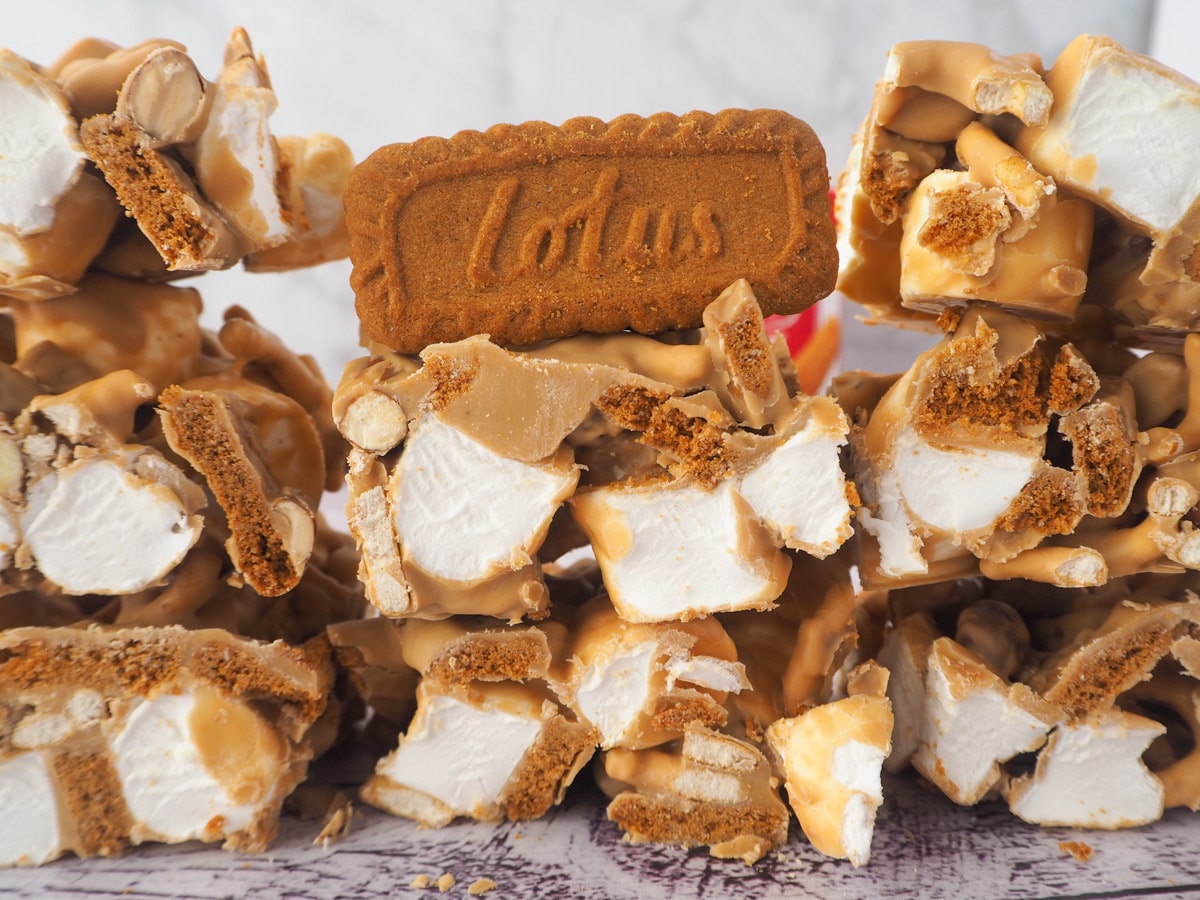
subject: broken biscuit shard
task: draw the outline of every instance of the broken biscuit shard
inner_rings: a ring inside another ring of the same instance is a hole
[[[206,198],[179,161],[154,147],[154,140],[133,120],[123,116],[100,114],[85,120],[80,127],[80,138],[90,157],[116,192],[122,205],[157,251],[169,271],[201,271],[226,268],[234,264],[242,253],[239,237]]]
[[[260,595],[277,596],[297,586],[314,541],[313,508],[319,499],[324,467],[319,438],[308,414],[293,400],[257,384],[216,381],[171,386],[159,396],[159,413],[165,437],[172,448],[203,476],[226,517],[230,533],[226,546],[235,568]],[[287,477],[298,468],[300,477]]]
[[[537,121],[380,148],[355,169],[345,195],[357,309],[368,337],[400,352],[413,353],[432,343],[488,333],[500,345],[520,345],[581,332],[609,333],[631,328],[644,334],[700,325],[703,308],[738,277],[748,279],[766,314],[799,312],[833,290],[836,262],[824,151],[806,124],[782,112],[729,110],[715,114],[624,116],[607,123],[591,118],[572,119],[557,128]]]

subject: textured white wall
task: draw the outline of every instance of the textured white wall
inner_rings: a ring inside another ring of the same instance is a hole
[[[360,158],[381,144],[535,118],[555,122],[577,115],[599,116],[736,107],[780,107],[808,121],[822,139],[835,174],[847,154],[851,134],[865,111],[889,46],[904,39],[939,38],[981,41],[1003,52],[1037,51],[1049,61],[1078,32],[1107,33],[1134,49],[1146,49],[1150,29],[1151,0],[1078,0],[1074,2],[942,0],[906,3],[877,0],[761,0],[735,4],[721,0],[609,0],[602,4],[550,0],[374,2],[214,0],[189,4],[159,0],[18,2],[2,0],[0,41],[36,62],[50,62],[75,38],[93,34],[126,44],[156,35],[184,41],[204,73],[215,76],[229,30],[243,24],[269,65],[280,106],[272,124],[277,134],[329,131],[345,138]],[[207,275],[198,281],[212,321],[227,304],[241,302],[297,349],[315,352],[330,379],[336,380],[345,361],[359,354],[347,263],[284,275],[249,275],[238,270]],[[848,365],[891,372],[907,364],[920,341],[850,324],[845,358]]]

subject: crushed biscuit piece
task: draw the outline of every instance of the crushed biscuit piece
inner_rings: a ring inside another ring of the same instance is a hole
[[[489,878],[479,878],[468,887],[468,894],[472,896],[478,896],[497,888],[497,883]]]
[[[1079,862],[1083,863],[1089,862],[1094,853],[1094,848],[1085,842],[1079,841],[1061,841],[1058,845],[1059,850],[1071,856]]]

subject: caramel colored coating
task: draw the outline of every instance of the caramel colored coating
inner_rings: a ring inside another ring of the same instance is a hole
[[[196,289],[142,283],[93,272],[83,278],[74,294],[33,303],[19,303],[11,309],[16,328],[17,368],[45,381],[30,362],[41,344],[53,344],[61,354],[78,362],[89,375],[66,384],[55,378],[52,392],[58,392],[100,374],[126,369],[134,370],[159,390],[195,375],[201,352],[202,337],[199,319],[202,302]]]
[[[53,223],[47,230],[28,235],[0,234],[0,293],[19,300],[41,300],[71,293],[94,259],[100,254],[120,215],[120,206],[105,182],[85,171],[56,204]]]
[[[1041,77],[1042,67],[1040,59],[1031,54],[1000,55],[980,44],[961,42],[928,40],[907,42],[895,45],[890,52],[887,78],[889,86],[918,86],[955,99],[965,106],[984,114],[1010,113],[1029,124],[1045,125],[1053,98]]]
[[[703,307],[735,279],[747,277],[766,314],[799,312],[832,290],[837,263],[823,150],[807,125],[781,112],[729,110],[718,114],[623,116],[609,123],[589,118],[572,119],[559,128],[536,122],[382,147],[355,169],[344,197],[358,312],[367,337],[402,352],[417,352],[427,344],[487,333],[499,344],[521,345],[586,331],[608,333],[630,328],[647,333],[700,325]]]

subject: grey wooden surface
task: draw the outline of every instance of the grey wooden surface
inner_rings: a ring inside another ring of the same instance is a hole
[[[196,844],[172,847],[145,845],[118,859],[64,860],[36,869],[0,872],[0,896],[151,898],[379,898],[439,896],[437,888],[415,889],[408,886],[417,875],[454,874],[457,883],[444,895],[466,897],[468,886],[478,878],[491,878],[498,886],[485,897],[678,898],[831,898],[908,897],[934,898],[1067,897],[1200,897],[1200,817],[1177,809],[1153,826],[1116,833],[1034,828],[1018,821],[999,803],[959,809],[907,776],[885,779],[886,802],[878,820],[870,865],[856,870],[847,862],[827,859],[809,847],[796,826],[786,847],[754,865],[711,859],[703,849],[625,844],[605,817],[603,799],[591,786],[576,786],[565,804],[540,821],[494,825],[460,822],[438,831],[419,830],[410,823],[364,808],[348,838],[325,849],[310,845],[319,825],[288,818],[280,841],[268,854],[242,855]],[[1084,841],[1095,852],[1083,863],[1059,847],[1066,841]]]

